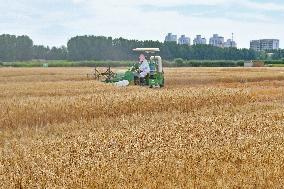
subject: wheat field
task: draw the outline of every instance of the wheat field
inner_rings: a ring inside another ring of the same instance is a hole
[[[156,89],[133,86],[122,88],[87,79],[86,74],[90,72],[91,68],[0,68],[0,188],[199,188],[284,188],[284,68],[174,68],[165,70],[166,88]]]

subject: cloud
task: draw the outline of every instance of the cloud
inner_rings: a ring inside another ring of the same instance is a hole
[[[284,11],[284,5],[279,3],[267,2],[269,3],[265,2],[256,2],[245,0],[238,0],[238,3],[244,7],[249,8],[253,10],[257,10],[270,11]]]
[[[250,0],[154,0],[156,1],[150,0],[142,0],[138,1],[128,0],[119,1],[113,0],[106,0],[102,1],[98,0],[72,0],[73,3],[80,4],[85,4],[92,5],[98,7],[103,7],[101,6],[110,7],[133,7],[138,6],[149,5],[161,7],[185,6],[189,5],[210,6],[240,6],[244,8],[248,8],[254,10],[278,11],[283,11],[284,9],[284,5],[283,3],[275,2],[258,2]]]
[[[122,1],[108,0],[103,1],[91,0],[80,0],[80,2],[76,1],[76,3],[83,4],[91,9],[96,16],[97,20],[95,21],[100,27],[96,28],[96,32],[102,34],[106,33],[115,36],[121,36],[129,38],[137,38],[138,34],[140,39],[156,39],[163,40],[163,36],[168,32],[173,32],[179,34],[185,33],[192,36],[196,34],[205,34],[208,38],[213,33],[219,33],[230,38],[231,32],[235,32],[237,38],[241,47],[248,47],[251,40],[265,32],[266,36],[276,37],[280,37],[280,31],[283,31],[283,27],[276,23],[274,18],[262,11],[282,10],[283,6],[275,3],[254,2],[246,0],[178,0],[174,1],[170,0],[158,0],[154,1],[150,0],[136,1],[126,0]],[[269,28],[278,28],[273,32],[268,32]],[[194,6],[197,6],[196,15],[192,10]],[[148,9],[152,6],[157,9]],[[213,11],[208,11],[207,6]],[[250,36],[246,35],[252,31]]]
[[[250,39],[259,38],[281,38],[284,32],[284,28],[281,24],[283,17],[283,3],[277,3],[273,1],[264,2],[248,0],[142,0],[138,1],[130,0],[106,0],[102,1],[96,0],[52,0],[48,1],[26,0],[11,0],[6,3],[0,3],[0,10],[2,14],[0,18],[0,33],[22,34],[26,34],[32,37],[36,44],[43,44],[60,46],[67,43],[68,39],[77,35],[100,35],[118,37],[123,37],[133,39],[149,39],[162,41],[168,32],[172,32],[178,34],[186,34],[192,38],[197,34],[202,34],[208,38],[214,33],[219,33],[228,39],[234,31],[238,43],[240,47],[248,47]]]

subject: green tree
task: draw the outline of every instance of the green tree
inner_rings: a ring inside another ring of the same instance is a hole
[[[13,61],[20,60],[20,61],[24,60],[28,60],[32,59],[33,45],[33,41],[27,36],[17,36],[13,35],[4,34],[0,36],[0,59],[3,61]]]

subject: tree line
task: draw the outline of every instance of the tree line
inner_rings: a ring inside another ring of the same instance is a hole
[[[184,45],[180,45],[173,42],[163,42],[146,40],[146,41],[133,40],[129,40],[121,38],[113,39],[111,37],[93,36],[78,36],[69,40],[67,45],[68,49],[69,57],[72,60],[95,60],[93,59],[102,60],[132,60],[137,58],[137,53],[133,52],[132,49],[137,48],[153,47],[160,48],[161,52],[159,53],[163,58],[168,60],[172,60],[176,58],[181,58],[187,60],[250,60],[258,58],[258,54],[256,51],[248,49],[226,48],[221,48],[215,47],[208,45],[196,45],[192,46]]]
[[[23,36],[5,35],[1,35],[0,38],[0,60],[4,61],[23,60],[29,60],[32,58],[33,48],[33,41],[27,36]]]
[[[67,48],[63,46],[58,48],[59,47],[53,47],[51,48],[47,46],[39,45],[34,45],[32,39],[28,36],[22,35],[24,36],[17,36],[13,35],[3,34],[4,35],[0,35],[0,61],[8,61],[6,62],[15,61],[25,61],[34,59],[55,60],[64,60],[68,59],[68,53]]]
[[[131,50],[135,48],[151,47],[160,48],[161,52],[159,53],[164,59],[171,60],[178,58],[181,58],[185,60],[246,60],[265,59],[269,58],[277,60],[284,57],[284,50],[274,51],[272,56],[268,57],[265,53],[256,51],[249,49],[225,48],[220,48],[209,45],[195,45],[191,46],[185,45],[180,45],[173,42],[163,42],[147,40],[143,41],[139,40],[130,40],[122,38],[115,38],[99,36],[77,36],[72,38],[68,41],[67,46],[57,47],[51,47],[40,45],[34,45],[32,40],[27,36],[18,36],[3,34],[5,35],[0,35],[0,61],[21,61],[34,59],[55,60],[70,60],[74,61],[89,60],[133,60],[137,58],[137,54]]]

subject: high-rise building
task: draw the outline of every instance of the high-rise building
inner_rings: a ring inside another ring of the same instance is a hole
[[[224,47],[227,48],[234,47],[232,48],[237,48],[237,46],[236,42],[231,39],[229,39],[225,42],[224,43]]]
[[[201,35],[197,35],[195,39],[193,40],[193,44],[196,45],[202,44],[206,44],[207,40],[206,42],[206,38],[202,38]]]
[[[261,41],[259,40],[254,40],[250,41],[250,48],[256,51],[260,51],[261,49]]]
[[[216,47],[224,47],[224,37],[217,35],[219,34],[214,34],[213,37],[210,38],[209,43],[211,45],[212,45]]]
[[[165,38],[165,42],[177,42],[177,35],[173,35],[172,33],[168,33],[168,34]]]
[[[279,48],[279,42],[281,42],[277,39],[261,39],[259,40],[252,40],[250,43],[250,48],[257,51],[266,50],[278,50]]]
[[[190,38],[185,36],[186,35],[181,35],[181,36],[178,40],[178,44],[183,45],[190,45]]]

